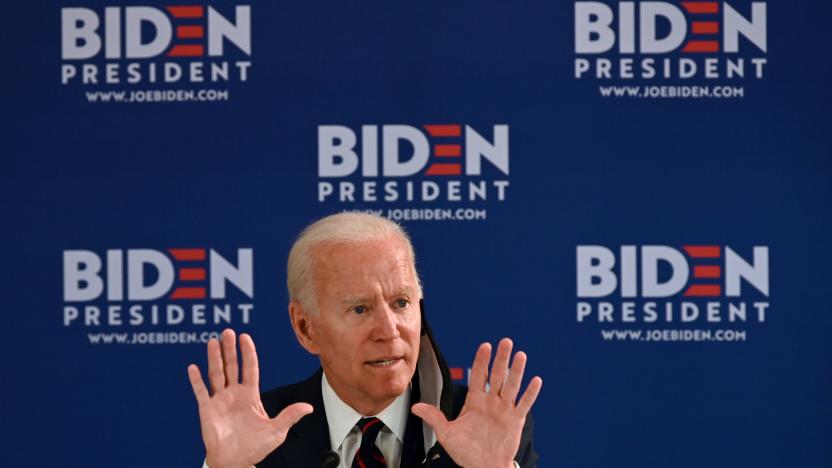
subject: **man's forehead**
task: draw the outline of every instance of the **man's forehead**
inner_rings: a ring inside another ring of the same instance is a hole
[[[360,288],[364,283],[380,281],[386,289],[414,289],[416,281],[412,256],[403,241],[395,238],[359,243],[336,243],[319,246],[313,254],[313,272],[316,283],[323,282],[322,286],[339,289],[351,289]]]
[[[379,266],[383,265],[398,268],[411,267],[413,263],[412,256],[404,241],[396,237],[390,237],[376,240],[361,242],[332,242],[317,246],[311,250],[313,265],[326,267],[330,269],[348,268],[354,266],[356,261],[360,261],[365,265]]]

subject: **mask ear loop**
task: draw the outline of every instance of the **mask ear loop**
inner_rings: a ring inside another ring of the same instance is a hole
[[[452,391],[450,383],[452,382],[449,369],[444,357],[434,342],[435,339],[426,319],[425,311],[424,300],[420,298],[421,326],[421,332],[422,336],[427,336],[430,343],[433,349],[442,378],[443,385],[441,392],[439,409],[445,414],[448,419],[452,419],[453,400]]]

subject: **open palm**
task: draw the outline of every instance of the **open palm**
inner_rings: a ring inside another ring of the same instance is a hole
[[[465,403],[458,417],[452,421],[448,421],[440,410],[430,404],[416,403],[411,410],[434,428],[438,441],[457,465],[474,468],[481,467],[507,468],[511,466],[518,449],[526,416],[540,392],[542,381],[538,376],[532,379],[522,397],[517,401],[527,358],[524,352],[519,352],[515,355],[510,371],[508,366],[511,353],[512,343],[508,338],[501,340],[495,358],[490,380],[491,384],[488,389],[488,367],[492,346],[486,342],[479,347],[473,364],[469,389]]]
[[[192,363],[188,368],[188,374],[198,403],[201,429],[206,449],[206,462],[211,468],[248,467],[263,460],[267,455],[283,443],[290,427],[314,409],[308,403],[296,403],[285,408],[274,418],[269,418],[260,400],[258,361],[253,341],[247,333],[240,336],[240,351],[242,355],[242,381],[240,381],[235,333],[231,330],[224,330],[221,343],[214,339],[208,342],[208,376],[212,391],[210,395],[204,383],[198,367]]]

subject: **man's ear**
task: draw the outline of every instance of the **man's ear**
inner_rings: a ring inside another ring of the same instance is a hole
[[[292,301],[289,305],[289,313],[292,326],[297,339],[303,348],[314,355],[319,355],[319,349],[315,341],[316,336],[313,323],[314,319],[308,311],[304,309],[300,303],[296,301]]]

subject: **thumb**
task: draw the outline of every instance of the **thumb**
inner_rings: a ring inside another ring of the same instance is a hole
[[[313,412],[313,406],[307,403],[295,403],[284,408],[276,417],[271,420],[272,427],[277,431],[284,434],[303,417]]]
[[[438,432],[442,430],[447,423],[447,420],[444,414],[436,407],[432,405],[424,403],[417,403],[412,406],[412,412],[432,427]]]

